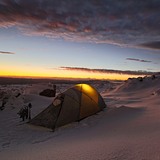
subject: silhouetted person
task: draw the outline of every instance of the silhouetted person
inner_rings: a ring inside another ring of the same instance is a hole
[[[21,119],[22,117],[22,121],[24,121],[26,117],[27,120],[28,116],[28,107],[24,107],[26,108],[21,108],[19,112],[17,113],[20,117]]]
[[[25,118],[24,113],[24,108],[21,108],[17,114],[20,116],[20,119],[21,117],[24,122],[24,116]]]

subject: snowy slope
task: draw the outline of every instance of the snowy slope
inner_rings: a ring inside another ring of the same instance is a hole
[[[80,122],[76,122],[65,126],[58,129],[54,132],[46,128],[44,128],[22,123],[16,113],[18,109],[12,109],[10,108],[0,111],[0,156],[2,160],[45,160],[114,160],[140,160],[144,159],[149,160],[160,160],[160,145],[159,141],[160,129],[160,100],[159,96],[160,82],[160,78],[152,80],[150,77],[140,82],[136,79],[129,80],[125,82],[111,86],[107,84],[94,84],[99,90],[104,98],[105,101],[109,108],[97,114],[87,118]],[[26,92],[25,98],[33,103],[33,115],[40,111],[48,104],[52,102],[52,98],[41,97],[35,92]]]

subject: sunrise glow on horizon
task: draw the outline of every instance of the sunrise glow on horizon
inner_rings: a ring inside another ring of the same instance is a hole
[[[73,79],[79,79],[77,78],[84,79],[89,79],[106,80],[127,80],[129,78],[136,78],[140,76],[146,76],[144,75],[136,75],[118,74],[113,73],[109,74],[105,73],[106,74],[98,73],[93,73],[81,71],[71,71],[59,70],[55,70],[51,71],[53,72],[52,74],[49,72],[44,71],[44,73],[38,72],[38,70],[36,71],[33,70],[27,71],[22,70],[24,71],[17,72],[17,69],[15,72],[12,70],[8,70],[5,72],[1,72],[0,78],[1,77],[12,77],[17,78],[15,77],[22,78],[51,78]]]

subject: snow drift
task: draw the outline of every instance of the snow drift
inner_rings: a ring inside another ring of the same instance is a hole
[[[160,100],[159,98],[160,80],[159,76],[152,80],[152,77],[145,77],[142,82],[137,79],[130,79],[126,82],[113,84],[113,89],[106,88],[109,85],[103,85],[93,84],[97,86],[107,105],[110,109],[98,113],[79,122],[75,122],[60,128],[53,132],[49,129],[32,126],[26,123],[22,123],[15,113],[19,110],[15,105],[13,109],[9,104],[4,110],[0,111],[0,124],[1,128],[0,133],[0,156],[2,160],[33,160],[43,159],[50,160],[54,159],[58,160],[71,159],[71,160],[78,159],[96,160],[100,159],[115,160],[142,159],[149,159],[160,160],[160,146],[159,142],[160,128]],[[49,98],[40,96],[34,92],[25,92],[26,87],[22,87],[24,91],[22,95],[27,101],[33,103],[32,116],[43,110],[45,106],[53,101],[53,98]],[[11,86],[6,86],[5,90],[9,90]],[[34,84],[30,89],[34,88]],[[62,87],[65,88],[65,83]],[[66,89],[69,87],[66,84]]]

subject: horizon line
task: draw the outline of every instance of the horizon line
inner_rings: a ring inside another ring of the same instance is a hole
[[[51,79],[56,80],[119,80],[124,81],[120,79],[116,79],[102,78],[88,78],[90,77],[86,78],[80,78],[76,77],[78,78],[70,77],[49,77],[45,76],[47,77],[41,76],[13,76],[7,75],[9,76],[6,75],[2,76],[4,75],[0,75],[0,78],[13,78],[22,79],[20,78],[25,79],[49,79],[53,80]]]

